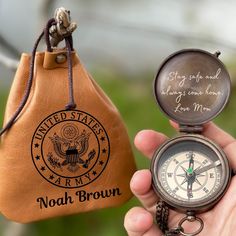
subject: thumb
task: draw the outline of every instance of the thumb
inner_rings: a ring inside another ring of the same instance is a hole
[[[160,236],[161,234],[160,230],[157,227],[153,222],[153,217],[151,213],[140,207],[134,207],[128,211],[125,217],[124,224],[124,226],[129,236],[144,236],[142,235],[149,236]]]

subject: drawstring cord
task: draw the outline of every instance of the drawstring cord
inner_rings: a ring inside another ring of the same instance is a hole
[[[72,60],[71,56],[73,48],[73,39],[71,35],[68,36],[64,38],[66,43],[67,52],[68,68],[68,78],[69,96],[69,101],[67,105],[65,107],[66,110],[75,109],[76,107],[76,105],[74,101],[73,84],[73,71]],[[44,33],[45,31],[45,38],[47,46],[47,51],[51,52],[53,51],[50,43],[49,30],[52,25],[56,25],[56,22],[54,18],[53,18],[49,20],[47,24]]]
[[[27,82],[26,89],[23,97],[17,109],[11,118],[7,123],[0,131],[0,136],[9,129],[14,123],[26,104],[29,97],[32,86],[34,75],[35,58],[36,54],[37,48],[44,35],[47,46],[47,51],[51,52],[53,51],[51,47],[49,33],[49,29],[52,25],[56,23],[55,18],[51,18],[47,23],[46,27],[40,35],[36,41],[33,48],[32,53],[30,64],[30,69],[29,78]],[[71,54],[72,54],[73,46],[72,36],[71,35],[65,38],[65,39],[67,51],[68,69],[68,73],[69,101],[68,103],[65,107],[67,110],[76,108],[76,105],[74,101],[73,84],[73,70]]]
[[[48,52],[52,52],[53,51],[51,45],[50,41],[50,37],[49,30],[52,25],[56,25],[56,20],[54,18],[50,18],[52,19],[49,19],[44,30],[45,37],[45,41],[47,46],[47,50]]]
[[[66,106],[66,110],[76,109],[76,105],[74,101],[73,84],[73,70],[71,54],[72,53],[71,50],[72,50],[71,46],[72,46],[69,38],[66,37],[65,39],[67,51],[68,67],[68,78],[69,94],[69,102]]]
[[[26,89],[23,98],[20,103],[20,104],[14,114],[5,126],[0,132],[0,136],[13,125],[13,124],[24,107],[27,101],[31,90],[33,79],[34,68],[35,58],[36,51],[39,43],[44,35],[44,32],[42,32],[39,37],[36,41],[33,49],[32,54],[30,65],[30,69],[29,80],[28,78]]]

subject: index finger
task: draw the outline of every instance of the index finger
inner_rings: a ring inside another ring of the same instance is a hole
[[[151,130],[142,130],[137,134],[135,138],[134,143],[137,149],[150,159],[151,159],[156,149],[167,140],[167,138],[164,134]]]

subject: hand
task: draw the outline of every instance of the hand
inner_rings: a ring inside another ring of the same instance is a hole
[[[163,234],[154,223],[154,218],[156,211],[156,203],[160,200],[154,192],[151,186],[151,175],[150,171],[146,169],[137,171],[132,178],[130,185],[131,189],[135,196],[139,199],[143,206],[144,207],[134,207],[128,211],[125,217],[124,224],[129,236],[161,236]],[[234,176],[226,193],[214,208],[202,214],[198,215],[204,222],[204,228],[198,236],[204,236],[208,235],[213,236],[229,236],[236,235],[236,176]],[[203,135],[209,138],[222,147],[228,158],[232,169],[236,170],[236,140],[231,136],[212,123],[205,125]],[[149,130],[145,130],[138,133],[135,139],[135,144],[138,150],[140,151],[149,158],[151,158],[154,152],[167,138],[166,136],[160,133]],[[180,219],[185,216],[170,209],[169,221],[168,223],[170,228],[176,227]],[[195,230],[193,224],[187,223],[183,225],[186,232],[192,232]],[[172,126],[177,127],[175,123],[171,122]]]

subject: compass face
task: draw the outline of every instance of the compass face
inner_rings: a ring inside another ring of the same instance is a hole
[[[175,208],[183,209],[200,210],[208,208],[215,204],[223,195],[229,182],[230,174],[228,162],[223,152],[216,146],[201,136],[188,135],[176,138],[169,141],[160,148],[154,155],[152,166],[153,184],[154,188],[161,198]]]
[[[184,151],[173,156],[164,162],[158,174],[162,185],[172,196],[180,200],[196,201],[197,200],[204,199],[212,194],[217,191],[220,186],[221,180],[221,162],[212,160],[205,155],[198,152]],[[197,171],[204,167],[209,166],[210,166],[208,170],[203,172],[198,173]],[[211,168],[212,163],[217,166]],[[192,161],[192,164],[189,162]]]

